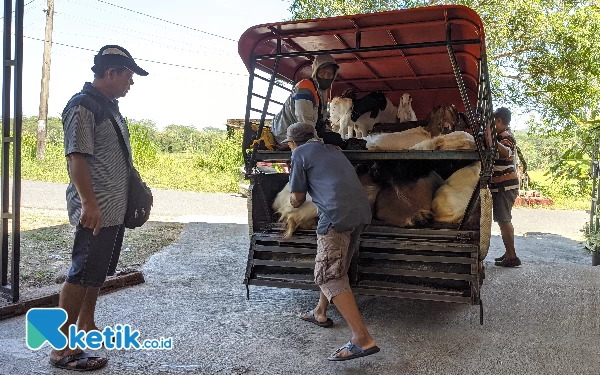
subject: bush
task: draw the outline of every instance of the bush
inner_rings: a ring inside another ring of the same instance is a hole
[[[128,121],[128,125],[134,165],[138,168],[150,168],[156,165],[157,161],[158,161],[157,154],[158,147],[149,135],[149,129],[145,126],[137,122]]]
[[[229,138],[225,130],[214,128],[197,129],[190,127],[173,125],[161,132],[157,130],[155,124],[148,120],[137,121],[128,119],[129,131],[134,163],[144,178],[151,187],[202,192],[238,192],[238,169],[243,163],[241,151],[242,132],[236,132]],[[22,138],[22,179],[65,183],[69,181],[64,154],[62,122],[59,118],[48,118],[46,159],[40,161],[36,160],[37,136],[37,117],[24,118]],[[168,145],[172,146],[169,153]],[[179,151],[174,152],[173,148]]]

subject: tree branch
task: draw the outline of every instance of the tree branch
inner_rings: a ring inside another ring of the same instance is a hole
[[[493,56],[488,60],[501,59],[499,58],[509,57],[520,54],[521,53],[526,52],[530,50],[529,48],[525,48],[521,49],[509,52],[501,53]]]
[[[500,72],[499,71],[499,75],[503,78],[513,79],[523,83],[526,83],[526,81],[524,78],[523,79],[521,74],[513,75],[507,75]]]

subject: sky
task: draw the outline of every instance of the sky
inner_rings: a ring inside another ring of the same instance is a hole
[[[237,41],[244,31],[255,25],[282,21],[290,18],[290,0],[228,0],[224,1],[200,0],[55,0],[55,7],[48,116],[59,117],[69,98],[80,90],[85,82],[93,80],[92,66],[95,53],[104,45],[116,44],[128,49],[141,67],[150,73],[147,77],[134,77],[134,84],[127,96],[119,100],[122,114],[130,119],[154,121],[160,130],[172,124],[193,126],[199,128],[210,126],[223,128],[228,118],[241,119],[245,114],[248,80],[247,71],[238,54]],[[38,116],[43,55],[46,0],[25,0],[23,88],[23,112],[25,116]],[[514,112],[513,129],[524,129],[526,117],[518,111]],[[285,101],[286,92],[274,90],[273,99]],[[269,112],[276,112],[279,108],[270,108]]]
[[[92,64],[95,53],[104,45],[116,44],[128,49],[141,67],[151,73],[145,77],[134,76],[134,84],[126,97],[119,99],[121,111],[124,116],[134,120],[150,119],[161,129],[170,124],[189,125],[199,128],[207,126],[223,127],[228,118],[244,118],[248,80],[247,71],[238,54],[237,41],[246,29],[259,24],[282,21],[291,17],[288,0],[230,0],[224,1],[194,0],[172,0],[168,1],[148,0],[55,0],[55,9],[51,63],[49,106],[48,116],[59,117],[69,98],[80,90],[85,82],[93,80]],[[24,20],[23,113],[27,116],[38,116],[43,56],[46,0],[34,0],[25,7]],[[151,18],[131,11],[139,12],[166,20],[170,23]],[[132,11],[109,5],[114,4]],[[180,67],[167,64],[187,66]]]

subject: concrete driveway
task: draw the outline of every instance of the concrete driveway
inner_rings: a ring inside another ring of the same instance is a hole
[[[358,304],[367,325],[382,351],[376,355],[343,363],[330,363],[325,358],[350,338],[350,330],[333,306],[329,312],[336,325],[332,328],[324,329],[297,319],[297,313],[315,306],[317,292],[252,287],[249,302],[245,297],[245,288],[242,281],[247,259],[248,235],[247,225],[227,223],[224,217],[190,223],[184,231],[180,241],[154,256],[144,268],[147,283],[101,297],[97,311],[98,326],[128,323],[140,331],[142,338],[173,337],[175,347],[169,351],[100,351],[109,357],[109,365],[97,374],[271,374],[276,375],[309,374],[394,374],[598,374],[600,367],[598,348],[600,332],[600,267],[590,267],[591,261],[576,240],[578,233],[566,227],[580,228],[587,215],[583,212],[514,210],[518,252],[525,264],[519,269],[503,269],[492,266],[490,259],[503,253],[501,239],[494,235],[486,266],[487,276],[482,293],[485,311],[485,324],[479,325],[478,307],[377,297],[358,297]],[[0,374],[63,374],[71,372],[54,370],[47,364],[49,348],[33,352],[25,347],[25,319],[22,317],[0,322]],[[243,215],[233,215],[238,218],[230,221],[243,221]],[[235,203],[243,207],[245,201],[240,199]]]

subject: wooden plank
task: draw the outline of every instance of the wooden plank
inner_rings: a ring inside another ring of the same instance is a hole
[[[295,235],[288,239],[284,238],[281,234],[267,234],[255,233],[253,236],[256,241],[271,242],[277,242],[281,244],[289,243],[290,244],[314,244],[316,247],[316,235],[312,236],[304,235]]]
[[[257,259],[252,260],[254,265],[261,265],[274,267],[293,268],[310,269],[314,269],[316,263],[312,262],[303,262],[281,261],[263,260]]]
[[[453,295],[435,294],[421,293],[409,291],[389,289],[371,288],[362,288],[352,288],[353,293],[362,295],[383,296],[411,299],[436,301],[443,302],[448,302],[468,304],[473,304],[470,297],[465,297]]]
[[[304,248],[296,247],[274,246],[257,245],[254,246],[254,251],[259,252],[287,253],[298,254],[305,254],[316,255],[317,251],[316,248]]]
[[[9,304],[5,306],[0,306],[0,320],[3,320],[25,314],[32,308],[49,307],[54,307],[58,306],[59,300],[59,292],[57,291],[49,295],[41,296],[30,299],[25,299],[13,304]],[[145,282],[142,272],[138,271],[130,273],[108,278],[104,283],[100,291],[101,295],[107,294],[126,287],[136,285]]]
[[[266,286],[273,287],[294,289],[313,290],[321,290],[317,285],[292,281],[287,282],[283,281],[269,280],[264,280],[252,279],[248,281],[248,285]]]
[[[458,257],[433,256],[419,255],[413,255],[395,254],[383,253],[363,252],[361,251],[358,256],[362,259],[375,259],[392,260],[411,261],[431,263],[438,263],[461,264],[476,264],[477,260],[472,258]]]
[[[469,253],[478,252],[478,246],[448,243],[438,244],[429,242],[421,243],[410,241],[380,240],[368,239],[370,240],[361,240],[361,248],[367,247],[371,248],[394,249],[403,250],[426,251],[451,252]]]
[[[423,285],[414,285],[402,283],[398,283],[381,281],[363,280],[358,283],[358,285],[352,287],[363,288],[388,289],[408,291],[431,294],[439,294],[450,295],[463,296],[466,290],[456,290],[442,289],[430,287]]]
[[[469,274],[459,274],[453,273],[437,272],[413,270],[395,269],[375,267],[360,267],[359,265],[358,272],[364,274],[372,274],[385,275],[400,276],[419,277],[440,279],[453,280],[473,281],[477,281],[477,275]]]

